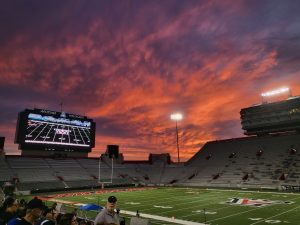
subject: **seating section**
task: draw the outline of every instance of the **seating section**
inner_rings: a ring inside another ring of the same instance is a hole
[[[26,167],[17,169],[14,170],[21,183],[32,182],[37,182],[42,181],[47,182],[56,181],[57,179],[58,178],[54,176],[54,172],[48,169],[40,168],[36,169],[32,168],[27,168]]]
[[[198,168],[196,177],[186,182],[186,185],[197,186],[239,187],[262,188],[260,187],[273,188],[277,188],[284,183],[300,185],[299,176],[300,141],[300,134],[293,134],[291,135],[270,136],[262,137],[251,137],[219,141],[209,142],[187,163],[190,167]],[[290,154],[290,148],[299,149],[295,154]],[[278,179],[285,173],[286,178],[283,180]]]
[[[1,170],[0,175],[0,181],[4,182],[16,178],[18,179],[17,188],[20,190],[35,190],[65,188],[79,188],[99,186],[98,180],[99,170],[99,159],[62,159],[40,158],[9,156],[0,160],[0,166]],[[134,181],[128,175],[124,174],[124,170],[125,166],[118,167],[117,164],[113,171],[113,176],[111,176],[113,169],[103,162],[100,169],[101,181],[102,182],[117,184],[130,184]]]
[[[11,169],[7,163],[5,159],[0,158],[0,182],[3,183],[5,181],[11,180],[13,177],[13,173]]]
[[[58,182],[38,182],[22,183],[22,182],[18,184],[18,189],[21,190],[43,190],[56,189],[60,189],[65,188],[65,185],[63,183],[56,181]]]
[[[258,137],[249,137],[208,142],[189,161],[184,164],[167,164],[162,161],[155,161],[151,163],[134,163],[114,164],[112,174],[112,167],[111,163],[94,158],[78,159],[65,159],[37,158],[9,156],[0,160],[0,182],[4,182],[12,179],[17,179],[18,183],[17,187],[21,190],[61,188],[74,188],[93,187],[98,186],[99,174],[101,182],[117,184],[166,185],[198,186],[211,187],[254,188],[268,188],[279,189],[283,185],[291,185],[300,186],[300,134],[282,135]]]

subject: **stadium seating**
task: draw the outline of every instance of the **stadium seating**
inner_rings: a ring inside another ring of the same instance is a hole
[[[11,169],[7,163],[5,159],[0,158],[0,182],[3,183],[5,181],[11,180],[13,178],[13,174]]]
[[[279,178],[281,174],[288,174],[284,182],[289,183],[299,184],[299,168],[297,162],[297,157],[300,153],[289,154],[291,146],[296,146],[299,150],[300,146],[300,134],[292,134],[290,135],[283,135],[259,137],[251,137],[218,141],[210,142],[205,145],[187,164],[192,167],[198,168],[197,175],[191,180],[186,182],[186,185],[190,185],[228,187],[247,187],[260,188],[258,187],[278,188],[282,182]],[[220,175],[218,179],[212,179],[216,173]],[[229,157],[233,151],[237,155],[234,157]],[[257,155],[258,150],[262,150],[261,156]],[[211,155],[211,159],[207,160],[207,155]],[[196,166],[201,164],[201,167]]]
[[[160,160],[143,163],[135,162],[121,164],[116,162],[113,167],[113,175],[112,172],[112,164],[108,161],[101,161],[100,174],[100,181],[116,184],[159,185],[197,186],[212,187],[249,188],[261,188],[280,189],[285,185],[291,185],[300,186],[300,134],[295,133],[291,134],[273,135],[258,137],[257,136],[207,142],[189,161],[184,164],[170,164]],[[99,165],[99,159],[94,158],[76,159],[71,158],[63,159],[39,158],[8,156],[4,159],[0,159],[0,183],[15,178],[19,181],[17,186],[19,190],[44,190],[59,188],[75,188],[94,187],[98,185]]]

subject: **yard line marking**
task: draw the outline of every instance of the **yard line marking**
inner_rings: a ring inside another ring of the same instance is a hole
[[[225,207],[216,208],[208,209],[210,210],[214,210],[215,211],[224,209],[229,208],[235,207],[230,205]],[[180,217],[180,218],[184,218],[189,217],[195,215],[199,215],[199,213],[192,213],[194,214],[190,214],[185,216]],[[207,204],[210,205],[214,205],[214,203],[212,204]],[[206,206],[208,205],[204,205],[202,206]]]
[[[216,193],[212,191],[207,191],[203,192],[200,189],[200,195],[195,195],[193,196],[184,194],[185,193],[179,193],[173,192],[169,189],[167,193],[163,193],[164,189],[150,190],[154,197],[150,198],[143,192],[136,192],[131,194],[139,194],[131,198],[132,197],[125,196],[132,192],[121,192],[117,193],[124,198],[122,202],[126,202],[125,197],[131,200],[141,198],[148,199],[152,199],[150,200],[144,201],[148,203],[143,206],[151,205],[147,202],[151,202],[155,201],[155,204],[163,204],[160,202],[179,202],[177,205],[189,204],[191,201],[187,203],[183,202],[191,199],[195,200],[191,202],[198,202],[207,201],[213,199],[211,196]],[[295,197],[291,200],[300,198],[298,194],[281,193],[267,192],[259,192],[235,190],[224,190],[224,199],[228,195],[233,195],[237,194],[242,195],[241,191],[243,193],[257,194],[270,194],[270,193],[278,195],[278,198],[283,196],[289,194],[289,197]],[[286,212],[278,214],[266,219],[262,219],[261,221],[256,221],[252,224],[256,224],[260,222],[264,222],[264,221],[288,212],[293,210],[297,210],[300,206],[296,206],[298,207],[286,211]],[[222,219],[240,214],[246,213],[250,211],[257,210],[253,208],[253,210],[249,210],[237,213],[237,214],[227,216],[208,221],[209,222]],[[228,206],[224,207],[208,209],[211,211],[220,210],[224,208],[229,208],[232,206]],[[162,213],[167,213],[171,211],[181,211],[192,207],[187,208],[174,210],[165,211]],[[172,221],[164,221],[167,223],[174,223],[173,218],[165,217],[166,218],[172,219]],[[191,208],[200,209],[196,205]],[[183,197],[179,198],[178,195],[183,194]],[[170,201],[162,201],[167,198]],[[180,217],[177,219],[181,219],[187,216]],[[187,222],[194,222],[191,220],[187,220]],[[202,192],[206,197],[201,196]],[[220,193],[221,189],[216,189]],[[162,221],[162,223],[156,222],[158,224],[164,224]],[[181,199],[183,201],[178,201],[177,199]],[[145,211],[149,210],[151,209],[146,208]],[[198,213],[195,213],[188,216],[191,216]],[[149,212],[152,213],[160,213],[158,212]],[[143,211],[142,208],[138,210]],[[258,211],[261,208],[257,208]],[[141,207],[143,204],[141,202]],[[207,205],[212,205],[211,203]],[[133,208],[135,207],[129,206]],[[255,221],[250,221],[253,222]]]
[[[233,214],[230,214],[230,215],[215,219],[207,221],[208,222],[216,221],[219,220],[234,216],[249,212],[260,209],[262,208],[256,208],[254,209],[253,209],[237,213]]]
[[[170,196],[163,198],[159,197],[160,195],[156,197],[150,198],[153,199],[149,201],[149,197],[146,195],[144,195],[139,197],[146,197],[147,199],[148,200],[144,202],[148,203],[145,205],[149,205],[153,204],[150,202],[154,202],[157,203],[157,200],[170,199],[178,198],[177,194],[175,197]],[[203,198],[202,196],[192,196],[188,195],[188,196],[180,198],[180,199],[184,199],[186,200],[191,199],[200,198],[204,199]],[[213,193],[209,193],[211,194],[205,194],[208,195],[214,195],[212,196],[216,195]],[[162,195],[162,196],[166,196],[164,192]],[[172,200],[170,201],[166,201],[169,202],[173,202]],[[133,197],[132,200],[134,199]],[[139,200],[140,202],[140,199]]]
[[[193,206],[189,207],[185,207],[184,209],[178,208],[180,209],[166,210],[163,212],[159,214],[161,215],[166,214],[172,212],[176,212],[188,209],[196,209],[200,208],[196,206]],[[219,210],[233,207],[235,206],[231,206],[229,205],[225,207],[216,208],[210,209],[213,210]],[[150,211],[153,209],[148,208],[148,209],[139,208],[139,210],[144,211]],[[183,203],[175,204],[172,206],[175,206],[187,204],[191,203],[191,202],[187,203]],[[193,215],[197,215],[197,213],[192,213],[194,214],[190,214],[186,216],[183,217],[188,217]],[[202,200],[195,200],[197,201],[192,201],[192,203],[198,202],[201,202]],[[204,204],[206,205],[202,205],[202,207],[205,206],[212,205],[210,204]],[[292,200],[300,198],[299,197],[291,199]],[[204,199],[202,198],[204,202],[206,200],[208,199],[206,198]],[[218,198],[217,196],[216,198]]]
[[[192,206],[190,207],[180,208],[169,210],[165,210],[159,215],[163,215],[172,212],[176,212],[188,209],[197,209],[200,207],[196,206]],[[233,206],[229,205],[225,207],[216,208],[210,209],[213,210],[219,210],[221,209],[235,207]],[[181,203],[177,204],[173,204],[173,206],[176,206],[186,204],[190,204],[191,202],[191,201],[189,202]],[[206,198],[201,198],[203,200],[192,201],[192,203],[197,202],[206,201],[209,196]],[[141,208],[138,209],[141,211],[151,211],[152,209],[147,208],[144,210]],[[198,215],[198,213],[194,213],[186,216],[180,217],[181,218],[188,217],[192,215]],[[214,202],[213,204],[209,203],[209,204],[202,205],[202,207],[205,206],[214,205]],[[220,197],[214,197],[218,199]],[[199,198],[201,197],[197,197]],[[212,199],[211,197],[210,199]]]
[[[197,198],[198,200],[186,202],[182,202],[177,204],[172,204],[172,206],[184,205],[192,203],[207,201],[208,197],[210,199],[217,199],[220,197],[210,198],[209,196],[206,198],[194,197],[193,199]],[[193,208],[197,207],[198,206],[193,206],[191,207],[186,207],[182,209],[167,210],[161,213],[162,214],[168,213],[171,212],[178,211],[186,209]],[[147,208],[142,211],[151,211],[154,209],[146,207]],[[146,204],[144,205],[148,205],[152,206],[150,204]],[[190,198],[186,198],[187,200]],[[141,207],[140,210],[142,210]],[[171,201],[166,201],[169,202]],[[173,200],[172,202],[174,202]],[[159,203],[158,201],[157,203]]]
[[[144,207],[148,206],[152,206],[154,203],[157,204],[161,201],[165,199],[175,199],[177,200],[163,201],[163,204],[168,203],[168,204],[174,202],[178,201],[178,196],[173,196],[175,197],[171,197],[161,198],[159,197],[155,198],[154,197],[152,201],[145,200],[145,204],[141,201],[140,201]],[[207,196],[206,198],[198,196],[196,197],[192,196],[194,197],[181,197],[180,200],[185,200],[202,199],[199,201],[203,201],[208,200],[206,199],[211,197]],[[190,204],[188,203],[195,202],[200,202],[197,200],[189,202],[181,202],[177,204],[173,204],[175,205]],[[132,198],[131,200],[134,201],[138,201]],[[130,207],[126,207],[129,208],[130,210]],[[133,208],[132,206],[131,208]],[[149,208],[148,210],[150,210]]]
[[[298,206],[296,207],[281,213],[275,215],[262,220],[256,222],[249,225],[252,225],[265,221],[273,218],[281,215],[294,210],[298,208],[300,208],[300,206]]]
[[[218,196],[214,198],[209,197],[212,195],[214,195],[214,193],[210,193],[212,194],[207,194],[205,198],[201,196],[194,196],[183,198],[181,198],[181,200],[198,199],[202,199],[200,200],[201,201],[197,200],[191,202],[198,202],[205,201],[209,198],[210,199],[220,198]],[[175,206],[182,205],[192,203],[190,202],[181,202],[177,204],[172,205]],[[173,197],[171,197],[163,198],[163,199],[177,198],[177,196]],[[145,211],[150,211],[153,210],[148,208],[148,207],[144,207],[146,208]],[[148,203],[150,204],[144,204],[141,206],[149,206],[147,205],[151,206],[152,204]],[[174,202],[173,200],[171,201],[164,201],[164,203],[166,202],[170,203],[168,202]],[[154,201],[156,202],[154,203],[158,204],[157,200]],[[162,200],[162,198],[159,198],[158,199],[158,200]],[[146,201],[147,203],[149,202],[153,202],[151,201]],[[181,210],[183,209],[178,209],[175,211]],[[165,211],[166,213],[170,211]],[[210,205],[212,204],[207,204]],[[225,195],[224,197],[226,197]],[[189,208],[191,208],[190,206]],[[192,208],[194,208],[193,206]],[[231,197],[231,194],[230,195]],[[208,195],[210,196],[207,196]],[[127,208],[128,210],[128,207]]]
[[[248,190],[250,191],[239,190],[239,192],[252,193],[256,193],[254,194],[261,193],[280,195],[300,195],[300,194],[296,193],[280,193],[274,192],[258,191],[252,191]],[[238,191],[236,190],[224,190],[218,189],[208,188],[205,190],[214,191],[218,191],[227,192]]]
[[[187,207],[179,209],[169,210],[163,211],[165,212],[160,213],[160,215],[163,215],[167,213],[180,211],[188,209],[193,209],[193,208],[197,209],[200,207],[198,206],[190,206],[192,207]],[[211,204],[207,204],[206,205],[202,205],[202,206],[206,206]]]
[[[254,209],[241,212],[233,214],[223,217],[212,220],[206,221],[209,222],[215,221],[219,220],[234,216],[242,214],[256,210],[263,209],[264,209],[268,207],[268,208],[273,205],[268,205],[268,206],[256,208]],[[295,198],[291,199],[291,200],[295,200],[300,198],[300,197]]]
[[[183,211],[181,210],[192,209],[197,209],[200,207],[198,206],[193,206],[189,207],[181,208],[179,209],[167,210],[159,214],[161,215],[172,212]],[[188,204],[196,202],[201,202],[202,200],[196,200],[198,201],[194,201],[185,203],[183,204]],[[216,209],[221,209],[225,208],[234,207],[229,205],[229,206],[218,208]],[[214,202],[213,204],[209,203],[209,204],[202,205],[201,207],[205,206],[214,205]],[[149,211],[149,210],[151,211],[152,209],[146,209],[142,211]],[[202,198],[204,202],[205,201],[208,199],[206,197],[205,199]],[[178,205],[180,204],[173,204],[173,206]],[[219,198],[220,197],[216,197],[214,198]],[[217,210],[215,209],[210,209],[213,210]],[[209,198],[212,199],[213,199],[213,198]],[[181,216],[180,218],[182,218]]]

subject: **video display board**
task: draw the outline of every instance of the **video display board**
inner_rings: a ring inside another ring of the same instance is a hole
[[[55,149],[60,149],[67,148],[80,151],[90,151],[95,144],[95,123],[86,117],[67,113],[40,109],[31,110],[27,109],[19,114],[16,136],[16,142],[20,145],[22,149],[29,149],[51,147]]]

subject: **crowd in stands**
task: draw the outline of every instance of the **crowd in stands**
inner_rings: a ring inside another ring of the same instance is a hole
[[[16,198],[10,196],[6,196],[0,204],[0,225],[79,225],[93,225],[93,222],[78,218],[74,211],[70,213],[62,213],[57,210],[57,206],[55,203],[50,207],[46,206],[44,202],[36,197],[27,202],[23,199],[20,200]]]

